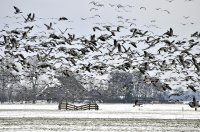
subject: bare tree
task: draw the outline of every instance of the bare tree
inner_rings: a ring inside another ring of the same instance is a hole
[[[19,81],[16,75],[15,75],[6,68],[5,69],[5,65],[2,63],[1,62],[0,69],[0,81],[1,87],[0,85],[1,89],[0,94],[0,99],[1,103],[3,103],[8,100],[12,102],[13,101],[12,97],[13,89],[14,84],[18,82]],[[8,92],[8,97],[7,99],[6,93],[6,89]]]
[[[62,100],[70,101],[75,102],[73,101],[78,100],[82,99],[87,96],[88,91],[79,83],[73,75],[74,74],[70,74],[70,76],[66,76],[66,75],[62,73],[64,72],[61,73],[57,76],[55,77],[59,80],[60,84],[60,89],[64,95],[62,95]]]

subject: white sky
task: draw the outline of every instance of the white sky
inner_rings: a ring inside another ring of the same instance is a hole
[[[14,10],[13,6],[19,7],[25,16],[29,13],[35,13],[36,17],[45,18],[58,18],[62,16],[69,18],[74,23],[67,23],[66,26],[74,28],[76,34],[83,34],[87,32],[90,32],[92,23],[101,22],[110,22],[114,24],[121,24],[116,21],[118,21],[117,16],[123,16],[123,18],[136,19],[135,23],[138,28],[151,30],[158,33],[162,33],[169,29],[170,27],[174,28],[174,32],[181,36],[185,37],[186,34],[190,34],[200,30],[200,15],[197,14],[200,12],[200,0],[194,0],[190,1],[186,0],[174,0],[173,2],[169,2],[166,0],[108,0],[101,0],[97,2],[104,5],[104,7],[96,7],[88,3],[92,0],[0,0],[0,13],[1,27],[3,23],[12,23],[11,19],[5,18],[5,16],[14,16]],[[133,8],[125,7],[124,9],[120,8],[116,12],[117,7],[111,7],[108,3],[117,5],[118,4],[125,6],[128,5],[134,6]],[[84,21],[81,20],[81,18],[91,17],[98,14],[102,17],[100,18],[88,19]],[[162,29],[158,29],[152,26],[150,29],[143,25],[152,25],[152,24],[157,26]],[[88,11],[94,7],[99,9],[96,11]],[[170,11],[170,15],[166,12],[161,10],[166,10]],[[190,16],[187,20],[182,16]],[[141,7],[146,7],[146,10],[139,8]],[[154,22],[149,22],[152,20],[157,20]],[[184,26],[181,24],[187,24]],[[155,9],[162,8],[158,10]]]

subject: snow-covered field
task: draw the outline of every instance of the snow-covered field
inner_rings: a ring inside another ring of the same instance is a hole
[[[0,132],[5,131],[5,132],[10,131],[49,131],[200,131],[200,109],[197,111],[184,104],[146,104],[141,107],[133,107],[133,104],[99,104],[100,110],[75,111],[58,111],[58,104],[49,104],[21,105],[13,104],[15,105],[6,104],[4,105],[0,105]]]

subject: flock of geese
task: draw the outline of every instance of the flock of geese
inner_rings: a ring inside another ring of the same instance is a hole
[[[161,88],[164,90],[173,90],[173,88],[182,87],[190,90],[195,93],[199,90],[200,74],[200,56],[199,52],[200,45],[199,40],[200,36],[200,32],[196,31],[187,38],[178,41],[178,34],[171,28],[162,34],[158,35],[154,35],[149,30],[145,31],[138,29],[134,23],[135,19],[128,19],[124,21],[130,22],[130,26],[124,26],[123,24],[115,25],[108,23],[99,23],[93,26],[91,34],[87,36],[77,36],[74,34],[68,32],[68,28],[56,30],[55,22],[45,23],[42,25],[33,25],[39,20],[34,13],[29,13],[26,17],[24,14],[18,7],[14,6],[14,15],[18,17],[17,20],[23,20],[21,28],[9,29],[9,25],[0,31],[1,33],[0,38],[1,62],[5,68],[11,70],[16,74],[22,74],[33,66],[35,66],[43,73],[47,73],[51,71],[62,70],[63,75],[70,76],[74,73],[81,74],[88,76],[94,76],[108,74],[113,71],[118,70],[129,72],[137,70],[144,76],[144,82],[157,86],[160,79],[162,83]],[[104,6],[98,2],[93,1],[88,4],[93,5],[90,11],[94,11]],[[134,7],[129,5],[125,6],[120,4],[115,5],[109,4],[110,7],[121,9],[132,8]],[[56,23],[60,21],[69,21],[69,18],[65,17],[57,18]],[[141,10],[147,10],[146,7],[140,7]],[[181,95],[178,93],[173,93],[173,95]],[[185,16],[185,20],[189,18],[189,16]],[[173,0],[168,0],[168,2],[173,2]],[[168,10],[162,10],[165,11],[170,14]],[[118,16],[120,20],[123,17]],[[153,24],[156,20],[152,20]],[[42,30],[41,33],[37,31]]]

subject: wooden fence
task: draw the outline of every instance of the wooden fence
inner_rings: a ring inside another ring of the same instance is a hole
[[[79,106],[74,105],[66,103],[60,103],[58,107],[59,110],[90,110],[94,109],[95,110],[99,110],[99,106],[95,103],[91,104],[92,103],[88,104],[87,104]]]

